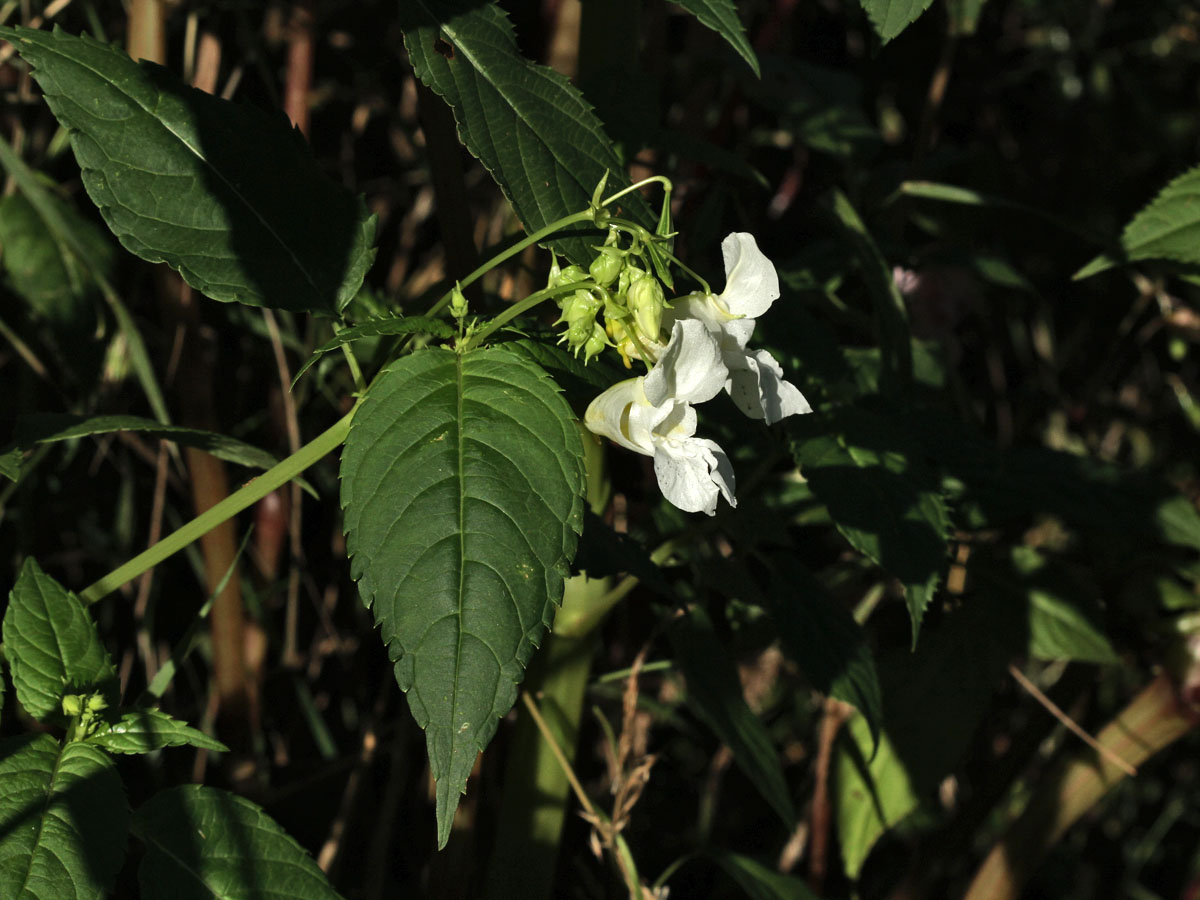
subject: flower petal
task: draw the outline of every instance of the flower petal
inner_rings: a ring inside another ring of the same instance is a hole
[[[645,419],[645,411],[654,409],[646,403],[642,383],[643,379],[639,377],[620,382],[607,389],[590,403],[585,413],[584,421],[587,428],[594,433],[604,436],[624,447],[647,456],[654,456],[654,448],[650,430]]]
[[[685,440],[665,440],[657,443],[654,458],[654,468],[660,488],[665,498],[675,506],[687,512],[702,512],[712,516],[716,509],[718,493],[723,494],[732,507],[737,505],[734,495],[734,475],[727,456],[715,442],[705,439],[692,438]]]
[[[725,289],[718,298],[732,315],[754,319],[762,315],[781,294],[776,269],[769,259],[760,251],[753,236],[747,233],[732,233],[722,241],[722,250],[727,278]]]
[[[644,390],[648,402],[659,407],[669,398],[696,403],[710,399],[720,392],[728,377],[727,369],[722,361],[720,347],[703,323],[696,320],[682,320],[674,322],[670,342],[654,367],[645,377]]]
[[[767,424],[772,424],[790,415],[810,413],[811,406],[796,387],[783,379],[783,369],[768,351],[760,350],[743,355],[742,365],[730,370],[730,378],[726,388],[739,409],[752,419],[765,419]]]

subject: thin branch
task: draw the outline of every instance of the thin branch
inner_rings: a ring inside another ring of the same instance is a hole
[[[1137,773],[1137,768],[1118,756],[1110,749],[1100,743],[1073,720],[1014,665],[1010,663],[1009,672],[1013,678],[1050,713],[1091,748],[1127,775],[1134,777]]]

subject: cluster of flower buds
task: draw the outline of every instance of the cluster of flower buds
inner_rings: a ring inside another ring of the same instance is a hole
[[[667,302],[661,282],[644,267],[643,250],[636,241],[632,247],[622,249],[619,244],[619,232],[613,228],[603,246],[596,248],[597,252],[586,273],[580,266],[572,265],[560,268],[556,259],[553,263],[548,284],[550,288],[584,282],[589,284],[559,298],[561,315],[557,323],[566,326],[561,340],[577,355],[582,351],[586,362],[602,351],[605,346],[615,346],[627,368],[636,359],[652,364],[665,346],[662,333]],[[598,321],[602,314],[604,325]]]

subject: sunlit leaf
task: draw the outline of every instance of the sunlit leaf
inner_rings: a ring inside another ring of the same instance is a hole
[[[860,3],[882,41],[886,43],[898,35],[932,5],[933,0],[860,0]]]
[[[130,814],[121,781],[112,760],[100,749],[76,742],[63,746],[48,734],[14,737],[0,743],[0,888],[0,896],[22,900],[96,900],[107,895],[124,860]]]
[[[371,607],[416,721],[425,729],[432,772],[436,780],[440,845],[447,841],[455,807],[477,755],[493,737],[499,720],[513,705],[524,668],[554,613],[582,525],[584,482],[582,441],[571,411],[546,373],[524,356],[501,347],[461,355],[441,348],[421,350],[388,366],[376,380],[354,420],[342,457],[342,497],[352,570],[364,603]]]
[[[0,28],[0,33],[30,65],[54,115],[69,131],[85,187],[112,231],[129,251],[151,262],[167,262],[195,288],[213,299],[302,311],[337,313],[354,296],[373,257],[374,221],[361,201],[322,173],[299,134],[281,113],[268,114],[241,103],[228,102],[186,85],[166,69],[145,61],[136,64],[120,49],[93,39],[21,28]]]
[[[1173,179],[1149,205],[1144,208],[1126,225],[1120,240],[1121,254],[1102,254],[1074,274],[1073,278],[1077,280],[1089,277],[1120,263],[1148,259],[1164,259],[1195,265],[1200,262],[1200,165]]]
[[[468,3],[461,0],[421,0],[401,5],[405,45],[417,76],[448,103],[454,113],[461,142],[482,162],[500,186],[528,231],[533,232],[564,216],[584,209],[607,171],[609,194],[629,184],[623,164],[591,107],[565,78],[548,67],[534,64],[519,53],[510,20],[497,3]],[[558,238],[550,244],[586,267],[601,240],[591,227],[574,232],[581,237]],[[654,222],[644,202],[636,193],[617,204],[649,227]]]
[[[116,674],[107,652],[101,642],[94,623],[78,597],[42,571],[33,558],[27,558],[11,592],[3,624],[3,640],[18,700],[28,713],[40,721],[61,719],[61,700],[66,693],[102,692],[111,706],[116,702]]]
[[[147,848],[138,873],[143,900],[333,900],[340,898],[309,854],[255,803],[227,792],[198,785],[187,785],[160,791],[135,812],[132,825],[133,833]]]
[[[86,743],[95,744],[113,753],[134,754],[146,753],[170,746],[190,746],[222,752],[228,749],[224,744],[156,709],[144,709],[124,713],[117,722],[105,726],[85,739]]]
[[[744,59],[757,76],[760,71],[757,56],[746,35],[745,29],[738,15],[737,5],[731,0],[677,0],[679,6],[691,13],[704,25],[716,32]]]

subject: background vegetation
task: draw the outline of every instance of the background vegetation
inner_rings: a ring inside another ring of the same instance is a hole
[[[1200,771],[1190,706],[1200,700],[1200,348],[1200,214],[1189,207],[1200,140],[1200,15],[1188,2],[949,0],[932,3],[760,0],[736,5],[744,30],[704,19],[721,2],[504,1],[522,54],[568,75],[594,109],[631,177],[669,176],[678,255],[718,285],[720,239],[747,230],[778,266],[785,293],[758,331],[817,412],[754,434],[720,408],[705,420],[740,472],[738,509],[701,522],[663,504],[646,459],[610,450],[611,496],[589,523],[576,563],[621,599],[595,633],[543,647],[524,684],[553,716],[554,695],[535,692],[571,670],[583,695],[558,728],[584,792],[622,827],[623,851],[600,820],[587,821],[520,702],[478,765],[440,854],[424,746],[350,577],[333,455],[304,473],[310,494],[290,485],[92,608],[125,697],[137,696],[182,643],[210,594],[213,610],[162,699],[164,709],[221,739],[231,752],[175,748],[118,762],[133,808],[164,786],[194,781],[229,788],[259,804],[307,849],[344,897],[627,896],[628,871],[678,897],[1200,897]],[[20,481],[0,481],[0,555],[14,582],[25,557],[78,591],[251,478],[256,470],[131,429],[37,444],[34,413],[158,416],[227,435],[282,458],[347,413],[357,385],[342,356],[328,353],[290,390],[293,375],[334,332],[329,320],[202,299],[171,272],[124,253],[87,197],[65,134],[10,44],[0,43],[0,134],[8,177],[0,207],[0,431],[24,451]],[[413,35],[431,27],[410,4],[385,2],[127,4],[0,2],[0,23],[90,31],[220,96],[287,113],[306,135],[321,169],[377,214],[377,253],[347,320],[425,313],[450,284],[524,229],[490,174],[461,144],[448,106],[413,74]],[[547,254],[533,248],[468,292],[475,310],[493,312],[543,286]],[[559,362],[562,386],[578,412],[610,373]],[[31,206],[19,172],[22,159],[59,209],[69,240]],[[396,348],[386,335],[354,344],[359,363],[372,374]],[[5,737],[39,728],[9,700],[0,727]],[[125,866],[113,895],[137,896],[135,866]],[[1133,216],[1182,174],[1148,218]],[[1090,748],[1062,720],[1102,740]]]

